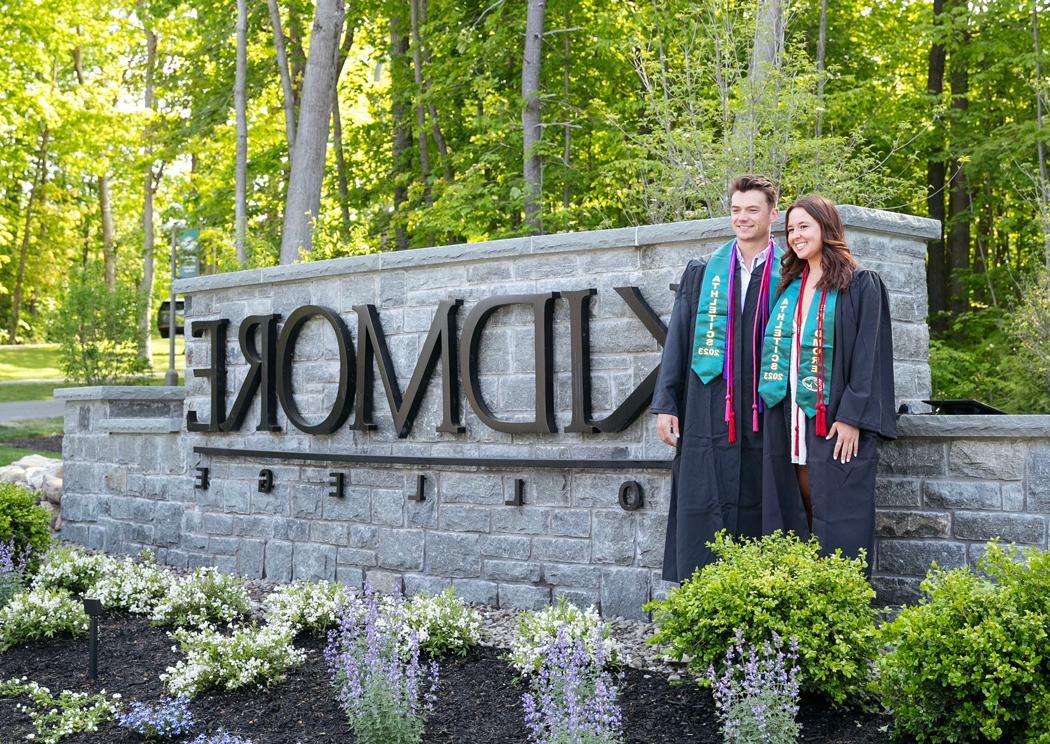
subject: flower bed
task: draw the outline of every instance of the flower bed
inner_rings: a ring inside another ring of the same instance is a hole
[[[99,680],[94,684],[87,679],[87,640],[61,637],[11,649],[0,655],[0,679],[24,676],[53,690],[119,693],[126,702],[134,700],[156,703],[170,694],[159,676],[182,657],[174,650],[166,629],[151,625],[148,618],[110,610],[101,619]],[[296,641],[306,654],[303,664],[290,670],[285,681],[267,690],[207,691],[190,703],[196,722],[194,736],[223,728],[258,744],[331,743],[352,741],[349,724],[337,700],[323,656],[324,639],[316,635]],[[433,712],[428,719],[423,739],[424,743],[519,744],[529,740],[521,697],[527,688],[506,660],[507,648],[480,647],[461,658],[454,656],[441,660],[441,679]],[[626,668],[620,690],[626,742],[641,744],[664,742],[722,742],[710,693],[691,684],[672,685],[664,673]],[[880,729],[889,719],[878,716],[828,712],[823,703],[804,700],[800,717],[805,742],[888,743],[890,737]],[[6,741],[21,741],[32,729],[28,716],[17,709],[18,700],[0,698],[0,727]],[[97,734],[79,734],[62,741],[74,743],[115,744],[141,741],[112,721],[103,724]]]

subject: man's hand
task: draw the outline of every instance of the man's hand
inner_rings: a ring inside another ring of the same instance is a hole
[[[837,435],[832,459],[837,459],[844,463],[848,462],[859,453],[859,443],[860,431],[857,427],[841,422],[834,422],[827,436],[828,441]]]
[[[663,442],[671,446],[676,446],[677,440],[679,436],[679,421],[677,416],[666,414],[657,414],[657,431],[660,438]]]

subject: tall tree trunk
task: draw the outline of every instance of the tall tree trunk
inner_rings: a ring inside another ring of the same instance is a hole
[[[420,19],[419,0],[409,0],[411,35],[411,42],[416,101],[415,106],[416,124],[419,150],[420,174],[423,190],[424,202],[429,207],[432,203],[429,179],[430,178],[429,141],[427,133],[422,66],[422,55],[420,45],[420,35],[419,31]]]
[[[427,106],[431,128],[431,132],[441,160],[443,174],[447,182],[451,182],[453,177],[447,144],[441,128],[436,105],[428,97]],[[422,46],[423,60],[423,83],[424,91],[429,94],[430,84],[425,72],[430,62],[430,50],[424,42]],[[428,8],[426,0],[418,0],[421,26],[426,27]]]
[[[823,107],[824,102],[827,25],[828,4],[827,0],[820,0],[818,42],[816,59],[817,75],[817,99],[818,109],[816,113],[815,130],[815,135],[818,140],[822,135]],[[819,148],[818,150],[818,163],[819,161]]]
[[[342,132],[339,93],[339,80],[354,39],[356,19],[347,20],[347,27],[338,59],[333,94],[332,117],[333,137],[337,171],[337,179],[340,198],[339,200],[343,239],[350,239],[351,225],[348,202],[349,197],[348,180],[348,171],[343,150]]]
[[[102,227],[103,253],[105,284],[110,291],[114,290],[116,285],[116,255],[114,237],[113,217],[107,175],[104,173],[97,176],[99,204]],[[73,52],[75,72],[80,85],[84,86],[86,81],[82,64],[82,48],[78,45]],[[77,28],[78,36],[81,29]]]
[[[290,77],[293,96],[292,101],[295,120],[299,121],[304,78],[307,61],[303,45],[303,37],[300,17],[296,14],[294,3],[289,6],[289,33],[287,39],[287,43],[290,65]]]
[[[236,63],[234,93],[234,99],[236,123],[235,186],[235,248],[239,265],[244,266],[247,262],[246,248],[247,224],[246,189],[247,179],[247,117],[246,106],[247,46],[247,0],[237,0],[236,47]]]
[[[571,39],[570,35],[571,21],[571,5],[566,4],[565,9],[563,40],[564,65],[563,70],[563,103],[565,120],[564,127],[564,142],[562,162],[565,172],[563,190],[563,209],[568,210],[570,205],[570,190],[569,177],[571,162],[571,145],[572,113],[570,93],[571,53]]]
[[[144,239],[143,246],[143,273],[140,285],[143,307],[140,318],[139,355],[149,363],[151,359],[150,347],[152,318],[151,303],[154,280],[155,231],[154,222],[154,197],[157,186],[157,175],[154,169],[152,139],[153,135],[151,123],[144,132],[144,143],[147,163],[143,181],[143,193],[144,197],[142,218]],[[152,113],[156,107],[154,84],[157,52],[157,37],[150,25],[143,0],[139,0],[137,5],[145,31],[147,52],[144,85],[144,104],[146,109]]]
[[[293,89],[287,54],[285,37],[283,31],[279,7],[276,0],[267,0],[274,40],[275,54],[282,86],[286,139],[288,148],[289,160],[294,149],[295,135],[295,97]]]
[[[954,164],[954,172],[949,195],[949,219],[948,252],[951,263],[950,286],[950,305],[952,312],[958,314],[968,311],[970,306],[968,294],[963,277],[970,267],[970,254],[971,232],[967,178],[962,160],[956,157]],[[958,134],[961,120],[968,108],[968,70],[964,59],[954,59],[960,55],[953,54],[950,77],[950,84],[952,96],[952,107],[955,111],[953,151],[959,150]],[[968,39],[965,34],[959,46],[964,46]]]
[[[343,0],[318,0],[314,20],[308,57],[287,197],[281,247],[280,264],[290,264],[311,252],[314,223],[319,213],[329,126],[339,50],[339,45],[345,11]]]
[[[1043,135],[1043,96],[1041,70],[1041,50],[1039,38],[1039,25],[1038,0],[1033,0],[1032,7],[1033,24],[1032,28],[1035,62],[1036,84],[1037,142],[1037,151],[1039,170],[1041,219],[1043,236],[1044,264],[1050,276],[1050,177],[1048,173]]]
[[[941,223],[941,237],[929,242],[927,274],[929,311],[932,324],[937,330],[945,330],[945,319],[942,314],[948,310],[948,264],[944,237],[945,227],[945,198],[946,176],[945,154],[938,134],[938,144],[927,163],[927,214]],[[945,46],[940,40],[930,46],[927,89],[931,99],[931,107],[936,113],[943,92],[946,55]],[[933,0],[933,20],[935,31],[943,25],[944,0]]]
[[[36,165],[35,169],[24,218],[24,226],[20,245],[18,267],[16,273],[15,285],[13,290],[8,342],[12,344],[18,343],[18,337],[21,307],[22,303],[25,272],[32,225],[33,211],[47,177],[47,157],[49,138],[49,130],[45,127],[41,132]]]
[[[395,247],[400,250],[408,248],[408,236],[403,220],[398,219],[407,199],[407,188],[401,177],[409,171],[410,163],[409,145],[410,134],[407,122],[405,94],[403,86],[406,80],[402,70],[408,50],[408,37],[402,33],[402,20],[395,12],[390,19],[391,57],[390,74],[391,84],[392,153],[393,167],[394,193]]]
[[[532,233],[542,233],[542,164],[538,146],[542,138],[541,103],[539,94],[546,0],[528,0],[525,41],[522,70],[522,98],[524,105],[522,116],[525,195],[524,208],[526,225]]]

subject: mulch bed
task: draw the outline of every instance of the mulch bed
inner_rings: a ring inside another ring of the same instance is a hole
[[[164,629],[152,627],[144,619],[111,612],[101,618],[100,635],[99,679],[94,683],[87,678],[87,640],[63,638],[39,642],[0,654],[0,679],[24,676],[57,692],[64,689],[86,692],[120,693],[125,702],[156,700],[165,694],[159,675],[178,658]],[[270,690],[203,694],[192,703],[198,734],[223,727],[258,744],[306,744],[354,741],[348,725],[335,699],[322,654],[324,642],[319,639],[302,638],[299,643],[308,653],[305,664],[290,672],[286,681]],[[433,744],[509,744],[528,741],[520,700],[523,689],[498,649],[480,647],[465,658],[443,660],[437,706],[427,724],[424,741]],[[620,694],[628,742],[636,744],[721,742],[709,693],[690,684],[670,684],[665,674],[627,668]],[[866,744],[890,742],[886,716],[831,712],[818,702],[804,700],[800,717],[805,742]],[[15,742],[33,731],[26,716],[16,709],[17,700],[0,699],[0,739]],[[96,734],[71,737],[68,742],[120,743],[141,741],[110,723]]]
[[[62,453],[62,435],[56,435],[50,436],[3,440],[2,444],[7,447],[31,450],[38,452]]]

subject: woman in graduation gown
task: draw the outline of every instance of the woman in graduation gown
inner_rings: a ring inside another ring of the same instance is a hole
[[[806,196],[789,207],[785,222],[787,243],[773,312],[767,325],[759,391],[765,401],[763,476],[763,533],[790,529],[804,539],[816,534],[826,555],[840,549],[845,556],[855,557],[864,549],[870,570],[874,546],[874,500],[878,440],[896,438],[891,326],[887,290],[876,272],[858,269],[845,241],[844,226],[834,204],[821,196]]]

